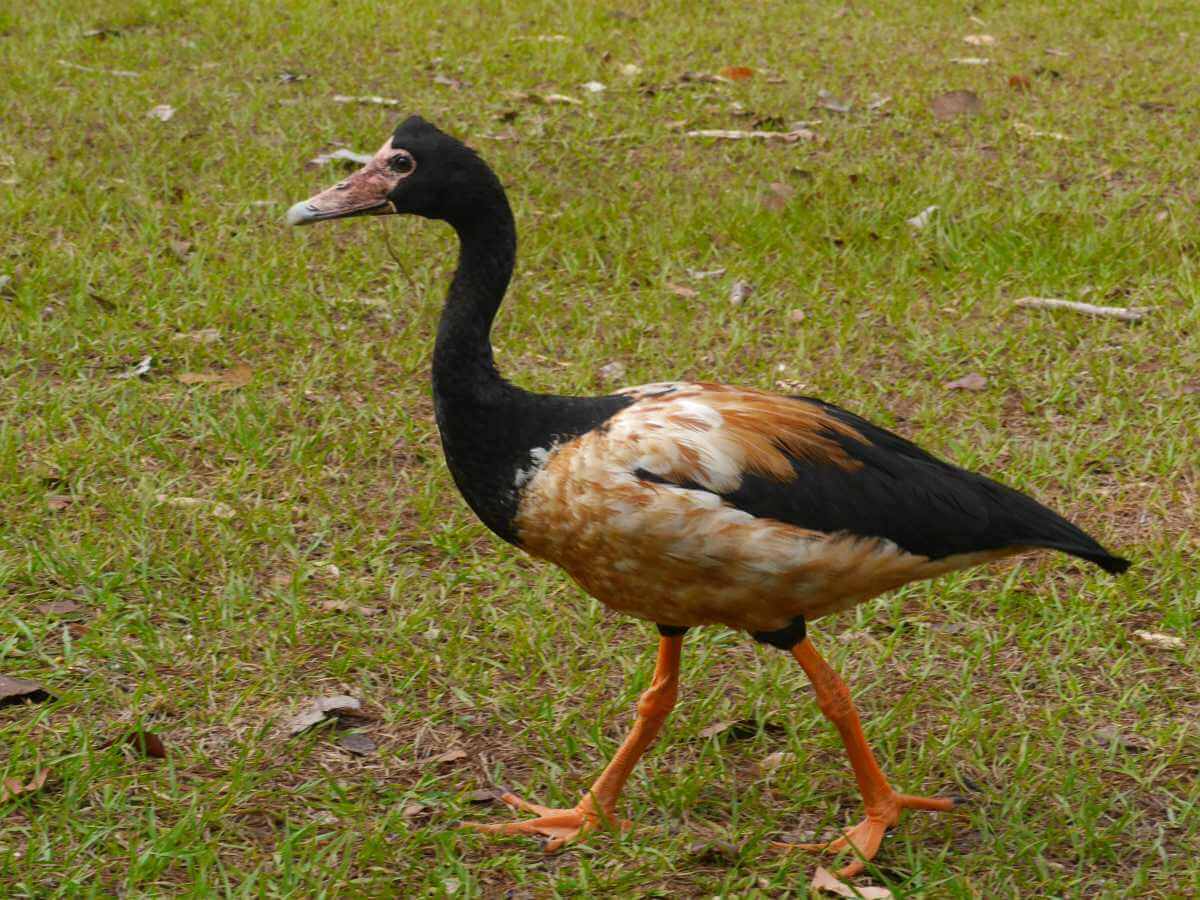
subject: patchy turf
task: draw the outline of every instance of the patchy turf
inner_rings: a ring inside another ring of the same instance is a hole
[[[357,221],[293,233],[281,214],[344,170],[304,163],[339,143],[371,152],[403,113],[417,111],[478,146],[509,185],[521,232],[521,262],[495,336],[505,374],[530,387],[595,393],[606,363],[623,363],[626,382],[701,377],[818,393],[1050,501],[1137,563],[1116,580],[1062,558],[1038,557],[910,587],[813,630],[853,688],[885,769],[905,791],[973,790],[977,803],[956,816],[909,815],[887,841],[870,878],[904,896],[1186,897],[1200,890],[1200,655],[1196,543],[1198,376],[1196,112],[1200,31],[1190,3],[925,4],[485,3],[447,13],[445,4],[143,2],[12,5],[0,11],[0,204],[0,673],[38,680],[58,699],[0,708],[0,782],[50,771],[44,787],[0,804],[0,879],[7,895],[802,896],[817,859],[766,851],[775,835],[831,831],[859,815],[852,777],[795,664],[718,629],[688,636],[681,704],[628,790],[623,809],[640,827],[547,859],[531,843],[455,832],[456,820],[508,815],[470,792],[504,784],[551,805],[571,804],[615,747],[652,668],[653,629],[609,614],[559,575],[491,539],[458,499],[441,460],[428,397],[429,344],[455,248],[447,228],[414,221]],[[340,692],[362,699],[375,752],[352,756],[331,727],[289,738],[282,725],[305,698]],[[1027,294],[1152,309],[1141,325],[1012,307]],[[685,137],[681,128],[781,128],[814,119],[815,143],[721,143]],[[980,113],[938,121],[929,101],[954,88],[977,93]],[[138,727],[162,736],[168,759],[146,758],[120,739]],[[752,66],[747,82],[680,82],[681,73]],[[335,94],[400,97],[400,108],[333,103]],[[1133,636],[1140,629],[1183,637],[1184,649],[1158,649]],[[821,88],[855,104],[848,114],[813,108]],[[944,384],[972,372],[988,378],[984,391],[947,391]],[[513,92],[569,94],[578,104],[535,104]],[[920,232],[905,222],[930,204],[940,208]],[[756,288],[739,306],[726,299],[738,279]],[[181,384],[182,373],[212,373],[230,382]],[[994,47],[964,44],[969,33],[994,35]],[[146,115],[160,103],[176,108],[168,122]],[[755,723],[704,737],[715,722]],[[149,355],[148,374],[122,378]]]

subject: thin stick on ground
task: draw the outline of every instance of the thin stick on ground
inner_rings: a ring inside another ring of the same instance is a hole
[[[1015,301],[1016,306],[1027,308],[1058,309],[1063,309],[1092,316],[1114,318],[1133,322],[1140,321],[1146,317],[1151,310],[1146,307],[1132,307],[1128,308],[1099,306],[1081,302],[1052,298],[1023,297]]]

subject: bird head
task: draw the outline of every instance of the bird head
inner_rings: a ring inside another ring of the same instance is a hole
[[[492,196],[500,184],[475,152],[418,116],[411,116],[402,122],[363,168],[328,189],[294,205],[286,213],[290,225],[305,225],[332,219],[366,215],[411,214],[448,221],[453,225],[469,220],[483,198]]]

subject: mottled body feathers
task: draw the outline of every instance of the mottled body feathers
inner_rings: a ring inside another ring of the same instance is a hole
[[[592,430],[554,448],[522,487],[515,524],[520,546],[561,566],[587,591],[612,608],[665,625],[688,626],[718,623],[753,632],[776,631],[801,616],[808,621],[852,606],[900,585],[1038,546],[1049,546],[1120,568],[1120,564],[1080,530],[1022,494],[942,462],[899,437],[820,401],[709,384],[660,384],[626,390],[632,402]]]

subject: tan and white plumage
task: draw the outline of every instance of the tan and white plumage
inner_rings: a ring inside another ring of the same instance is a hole
[[[817,406],[800,399],[714,384],[672,383],[626,389],[634,402],[597,428],[551,450],[525,487],[516,520],[524,549],[565,569],[587,592],[615,610],[668,626],[719,624],[752,632],[775,631],[801,615],[808,621],[842,610],[906,583],[1015,552],[1017,548],[951,556],[937,560],[904,551],[891,541],[877,536],[821,532],[754,515],[727,502],[721,495],[736,491],[750,472],[787,484],[794,476],[792,459],[837,466],[850,472],[862,466],[828,435],[839,434],[864,442],[866,437]]]
[[[288,211],[293,225],[365,214],[408,213],[447,221],[460,236],[460,259],[443,311],[433,355],[434,409],[450,472],[466,501],[486,525],[502,538],[565,569],[586,591],[616,609],[657,623],[661,636],[653,681],[639,701],[637,721],[611,761],[574,808],[552,809],[505,794],[506,803],[535,814],[530,821],[471,826],[488,832],[540,835],[550,851],[605,823],[617,824],[616,801],[637,760],[652,743],[676,700],[683,633],[690,626],[720,624],[750,632],[757,641],[790,651],[814,685],[818,705],[842,736],[866,809],[866,818],[842,837],[814,849],[854,849],[859,857],[841,870],[844,876],[860,870],[904,809],[950,810],[954,800],[903,795],[893,789],[871,754],[848,690],[806,637],[806,623],[908,582],[1034,547],[1061,550],[1118,573],[1128,566],[1071,523],[1022,494],[942,461],[898,436],[823,401],[709,384],[652,384],[601,397],[564,397],[528,393],[502,379],[495,367],[488,333],[513,271],[517,238],[510,206],[498,178],[471,149],[415,116],[400,125],[364,169]]]

